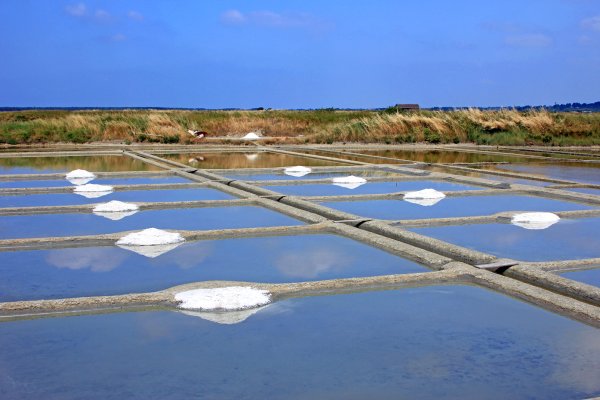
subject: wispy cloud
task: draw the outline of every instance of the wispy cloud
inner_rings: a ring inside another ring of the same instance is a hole
[[[82,3],[78,3],[78,4],[69,5],[65,7],[65,9],[66,13],[74,17],[78,17],[78,18],[86,16],[88,11],[86,5]]]
[[[139,12],[132,10],[131,10],[127,13],[127,17],[130,19],[137,21],[142,21],[144,20],[144,16]]]
[[[221,16],[221,21],[226,24],[233,25],[252,25],[271,28],[289,29],[293,28],[320,29],[324,28],[326,24],[311,14],[292,12],[280,13],[266,10],[260,11],[253,11],[244,13],[236,9],[232,9],[224,12]]]
[[[94,18],[99,21],[104,22],[110,21],[112,19],[112,15],[107,11],[102,9],[97,9],[94,14]]]
[[[596,31],[600,32],[600,15],[596,16],[595,16],[588,18],[582,20],[581,23],[582,28],[589,30]]]
[[[525,47],[545,47],[549,46],[553,43],[552,38],[547,35],[538,33],[533,33],[531,34],[526,34],[510,35],[505,38],[505,43],[512,46]]]

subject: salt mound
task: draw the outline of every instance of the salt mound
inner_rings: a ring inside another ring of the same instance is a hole
[[[246,154],[245,157],[246,157],[248,161],[254,161],[259,158],[259,154],[255,153],[251,153],[253,154]]]
[[[344,177],[334,177],[332,180],[334,185],[345,188],[349,189],[353,189],[357,188],[361,186],[367,182],[367,180],[363,178],[351,175]]]
[[[119,239],[116,244],[119,245],[146,246],[150,246],[170,244],[184,242],[185,240],[178,232],[170,232],[154,228],[149,228],[138,232],[131,233]]]
[[[545,229],[557,223],[561,218],[557,215],[552,213],[546,212],[531,212],[529,213],[523,213],[514,215],[511,220],[511,223],[517,226],[521,227],[525,229],[536,230]]]
[[[183,243],[185,240],[179,233],[166,231],[154,228],[150,228],[142,231],[131,233],[119,239],[116,243],[119,247],[132,251],[150,258],[154,258],[174,249]]]
[[[255,132],[251,132],[247,134],[241,139],[248,140],[256,140],[262,138]]]
[[[405,201],[423,206],[433,206],[447,196],[445,194],[434,189],[422,189],[424,190],[417,191],[407,192],[403,197]]]
[[[93,210],[95,212],[115,212],[132,211],[136,211],[139,209],[138,205],[132,203],[128,203],[115,200],[102,204],[98,204]]]
[[[199,318],[220,324],[226,324],[228,325],[240,323],[244,321],[261,310],[270,306],[266,305],[261,307],[242,310],[236,311],[215,312],[197,311],[179,311],[183,314]]]
[[[307,167],[301,166],[295,166],[291,167],[288,167],[284,169],[284,173],[287,175],[297,177],[301,177],[306,175],[312,172],[312,169]]]
[[[250,287],[239,287],[233,286],[231,287],[204,289],[198,289],[177,293],[174,300],[182,302],[178,306],[184,309],[207,310],[244,310],[266,305],[272,300],[269,291],[257,289]]]
[[[107,203],[99,204],[93,209],[93,213],[100,216],[113,220],[119,220],[134,214],[138,212],[139,208],[136,204],[128,203],[114,200]]]
[[[96,175],[91,172],[84,170],[78,169],[70,172],[66,174],[66,179],[74,185],[83,185],[91,181],[96,178]]]

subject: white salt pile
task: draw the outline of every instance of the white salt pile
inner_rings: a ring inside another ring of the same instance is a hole
[[[524,229],[537,230],[545,229],[557,223],[561,218],[557,215],[552,213],[546,212],[530,212],[528,213],[523,213],[514,215],[511,220],[511,223]]]
[[[201,310],[219,310],[223,311],[252,309],[258,307],[271,303],[271,296],[268,291],[249,287],[232,286],[232,287],[215,288],[207,289],[198,289],[176,293],[175,300],[180,302],[179,307],[184,309]]]
[[[185,240],[179,233],[166,231],[154,228],[150,228],[137,232],[131,233],[119,239],[116,243],[118,246],[145,256],[147,257],[154,258],[171,250],[172,250],[182,244]]]
[[[89,171],[80,169],[76,169],[66,174],[66,179],[71,183],[75,185],[83,185],[91,181],[96,178],[96,175]]]
[[[259,154],[255,153],[251,153],[253,154],[246,154],[245,157],[246,157],[248,161],[254,161],[259,158]]]
[[[291,167],[288,167],[284,169],[284,174],[291,176],[297,177],[301,177],[306,175],[312,172],[312,169],[307,167],[301,166],[295,166]]]
[[[112,193],[113,189],[113,186],[95,184],[83,184],[85,185],[75,186],[74,189],[74,193],[81,195],[88,198],[95,198],[103,196]]]
[[[361,186],[367,182],[367,180],[361,177],[351,175],[344,177],[334,177],[332,180],[333,184],[337,186],[342,187],[349,189],[355,189]]]
[[[255,132],[249,132],[249,133],[245,135],[242,139],[247,140],[256,140],[261,138],[261,136]]]
[[[261,307],[235,311],[208,312],[204,311],[179,311],[183,314],[199,318],[213,322],[219,324],[223,324],[230,325],[240,323],[244,321],[261,310],[262,310],[270,306],[266,305]]]
[[[405,201],[423,206],[433,206],[447,196],[445,194],[434,189],[422,189],[424,190],[417,191],[407,192],[403,197]]]
[[[138,212],[139,208],[136,204],[128,203],[114,200],[109,202],[97,205],[93,210],[93,213],[100,216],[113,220],[119,220],[134,214]]]

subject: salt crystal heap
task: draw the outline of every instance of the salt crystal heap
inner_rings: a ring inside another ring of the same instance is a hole
[[[103,196],[112,193],[113,189],[113,186],[95,184],[83,184],[85,185],[74,186],[74,193],[81,195],[88,198],[95,198]]]
[[[178,232],[170,232],[154,228],[150,228],[137,232],[131,233],[119,239],[116,243],[119,247],[132,251],[150,258],[155,258],[181,245],[185,240]]]
[[[91,181],[96,178],[95,174],[86,170],[76,169],[66,174],[66,179],[74,185],[83,185]]]
[[[242,139],[247,140],[256,140],[261,138],[261,136],[255,132],[249,132],[249,133],[245,135]]]
[[[511,223],[524,229],[537,230],[545,229],[557,223],[561,218],[557,215],[552,213],[546,212],[530,212],[528,213],[522,213],[514,215],[511,220]]]
[[[291,167],[288,167],[284,169],[284,174],[291,176],[297,177],[301,177],[306,175],[312,172],[312,169],[307,167],[301,166],[295,166]]]
[[[447,196],[445,194],[434,189],[422,189],[424,190],[408,192],[402,197],[405,201],[423,206],[433,206]]]
[[[263,306],[271,302],[271,295],[268,291],[250,287],[234,286],[229,287],[204,289],[197,289],[188,291],[180,292],[175,295],[175,300],[181,302],[177,307],[190,310],[217,311],[235,311],[251,309]]]
[[[344,177],[334,177],[332,180],[333,184],[337,186],[342,187],[349,189],[355,189],[365,184],[367,180],[361,177],[351,175]]]
[[[99,204],[93,209],[93,213],[100,216],[113,220],[119,220],[134,214],[138,212],[139,208],[136,204],[122,202],[120,201],[114,200],[106,203]]]

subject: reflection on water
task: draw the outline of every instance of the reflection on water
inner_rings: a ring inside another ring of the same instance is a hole
[[[82,248],[8,252],[0,252],[0,301],[116,294],[159,290],[185,283],[207,280],[221,280],[267,282],[289,282],[419,272],[427,271],[424,267],[369,246],[342,237],[331,235],[305,235],[264,238],[252,238],[189,242],[155,258],[150,258],[116,247]]]
[[[293,178],[288,175],[281,173],[270,173],[246,174],[242,173],[236,174],[223,174],[229,178],[240,180],[292,180]],[[356,176],[364,178],[368,180],[371,177],[388,177],[391,179],[402,175],[397,173],[378,171],[371,171],[367,170],[363,171],[357,171],[353,170],[351,173]],[[343,171],[339,172],[331,172],[327,173],[313,172],[302,177],[301,180],[321,179],[345,176],[349,175],[347,171]]]
[[[433,150],[426,150],[422,151],[414,150],[366,150],[364,151],[357,151],[358,153],[404,159],[428,163],[468,163],[491,162],[528,162],[533,160],[529,158],[516,156],[465,152],[457,151]]]
[[[303,223],[279,212],[256,206],[235,206],[237,207],[197,208],[176,208],[170,209],[148,210],[133,214],[124,219],[112,220],[90,213],[24,215],[4,216],[0,218],[0,238],[46,237],[87,235],[111,233],[145,229],[151,227],[162,229],[202,230],[245,228],[290,225],[299,225]]]
[[[411,219],[457,217],[487,215],[505,211],[538,211],[553,212],[590,209],[594,207],[581,204],[525,195],[495,195],[491,196],[447,197],[442,201],[430,207],[424,207],[401,200],[340,201],[336,202],[322,202],[323,205],[360,216],[370,218],[390,219],[394,220],[401,219]]]
[[[585,163],[565,162],[559,164],[533,163],[525,165],[520,164],[508,165],[501,165],[496,167],[501,170],[506,170],[519,172],[551,178],[593,184],[600,184],[600,163]]]
[[[4,399],[46,399],[251,398],[362,399],[366,398],[455,399],[562,399],[594,397],[600,390],[600,336],[596,329],[503,296],[475,287],[446,286],[332,296],[297,298],[274,304],[236,324],[224,324],[171,311],[127,313],[33,320],[3,323],[0,332],[0,384]],[[270,310],[282,306],[285,312]]]
[[[359,156],[351,154],[347,154],[335,152],[321,151],[302,151],[303,153],[337,158],[362,162],[374,164],[402,164],[407,162],[396,160],[398,161],[375,158],[376,157]]]
[[[522,179],[495,175],[472,171],[455,170],[450,168],[434,166],[428,166],[424,168],[433,172],[438,172],[471,177],[486,179],[495,181],[506,182],[512,184],[520,184],[538,186],[546,186],[552,184],[550,183],[541,181]]]
[[[111,155],[109,156],[76,156],[52,157],[0,158],[0,174],[29,174],[66,172],[77,169],[83,169],[94,172],[123,171],[136,171],[161,170],[161,168],[148,164],[136,159],[126,156]]]
[[[286,154],[262,152],[258,153],[226,152],[222,153],[191,153],[158,155],[161,157],[181,163],[204,169],[224,169],[247,168],[271,168],[293,166],[297,165],[310,166],[323,166],[340,165],[339,163]]]
[[[147,190],[118,191],[113,192],[99,199],[88,199],[73,193],[43,194],[19,195],[0,195],[0,207],[54,206],[103,203],[113,200],[117,200],[127,202],[168,202],[185,201],[208,200],[223,200],[235,198],[230,195],[215,189],[205,188],[191,188],[187,189]]]
[[[163,176],[159,177],[142,177],[120,178],[94,178],[90,183],[113,186],[118,185],[156,184],[187,183],[192,183],[190,180],[176,176]],[[47,180],[27,180],[5,181],[0,181],[0,188],[20,188],[43,187],[57,187],[74,186],[71,182],[66,179],[49,179]]]
[[[482,187],[471,186],[441,181],[424,180],[422,181],[368,182],[357,187],[351,187],[351,191],[343,187],[336,186],[336,184],[309,184],[295,185],[273,186],[265,186],[270,190],[281,193],[290,195],[309,196],[328,196],[353,194],[382,194],[431,188],[441,191],[476,190]]]
[[[543,230],[528,230],[509,224],[490,224],[455,226],[449,226],[409,229],[418,233],[429,236],[462,246],[496,255],[496,256],[528,261],[541,261],[579,259],[600,257],[600,218],[571,219],[562,219],[557,223]]]

